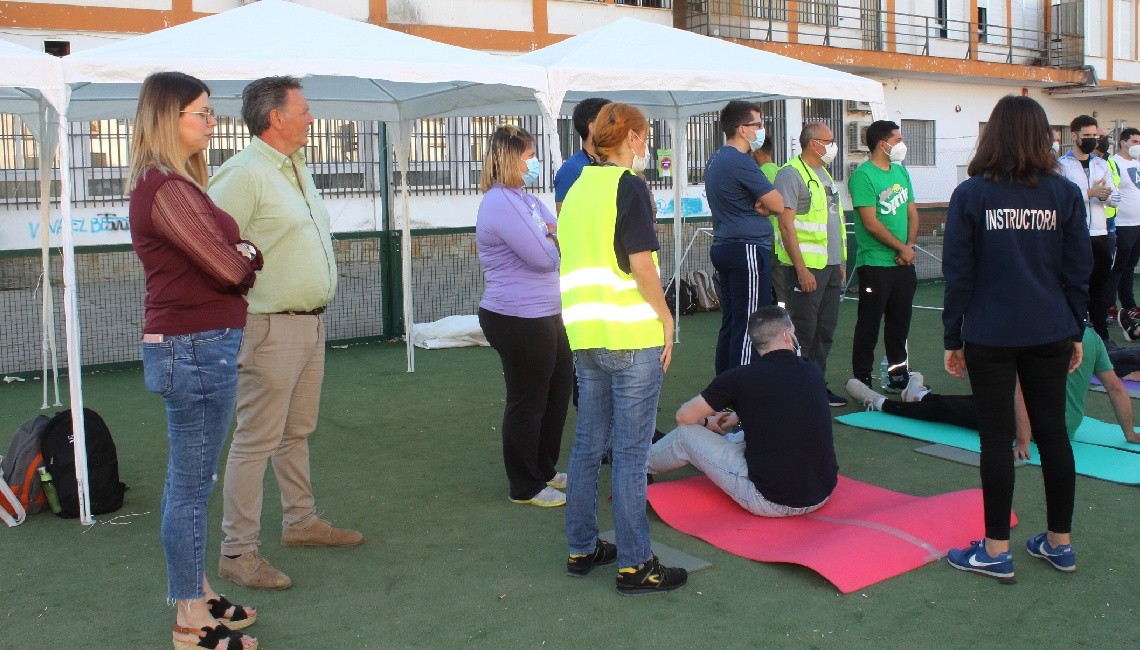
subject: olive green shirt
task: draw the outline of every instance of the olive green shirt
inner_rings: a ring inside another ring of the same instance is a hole
[[[255,136],[246,147],[223,164],[210,183],[208,193],[211,199],[234,218],[244,239],[251,241],[264,255],[264,266],[247,296],[249,313],[262,314],[289,311],[310,311],[325,305],[333,298],[338,280],[331,235],[330,217],[305,163],[303,148],[288,157]]]

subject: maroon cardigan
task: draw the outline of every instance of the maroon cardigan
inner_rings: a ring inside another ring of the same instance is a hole
[[[144,333],[174,335],[245,326],[247,305],[244,295],[255,280],[255,264],[240,254],[234,246],[241,241],[236,221],[212,202],[196,184],[181,176],[149,168],[130,196],[129,216],[132,245],[144,267],[146,286]],[[254,262],[261,262],[259,254]]]

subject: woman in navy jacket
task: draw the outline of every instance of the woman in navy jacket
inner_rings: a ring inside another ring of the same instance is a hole
[[[1014,574],[1010,543],[1010,519],[1014,481],[1013,455],[1015,383],[1020,382],[1041,460],[1047,503],[1047,531],[1028,540],[1027,551],[1066,573],[1076,568],[1070,537],[1075,485],[1074,460],[1065,427],[1065,376],[1080,364],[1083,327],[1088,301],[1088,278],[1093,263],[1081,192],[1071,181],[1059,176],[1051,149],[1052,137],[1044,109],[1029,97],[1006,96],[996,104],[968,168],[970,179],[960,184],[951,197],[946,223],[943,271],[945,277],[944,316],[945,370],[961,379],[967,370],[979,413],[985,538],[962,550],[951,550],[947,558],[954,567],[1013,582]]]

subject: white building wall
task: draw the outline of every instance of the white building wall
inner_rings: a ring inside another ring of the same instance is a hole
[[[172,9],[172,4],[171,0],[84,0],[81,2],[76,1],[71,4],[93,7],[105,7],[129,9],[168,10]],[[24,4],[50,4],[55,5],[68,4],[59,0],[20,0]]]
[[[441,2],[437,0],[388,0],[388,20],[394,23],[421,24],[437,26],[488,29],[530,32],[534,30],[531,0],[501,0],[457,1]],[[314,2],[320,5],[329,3]]]
[[[582,0],[551,0],[548,4],[548,31],[553,34],[578,34],[626,17],[634,17],[640,20],[673,26],[672,10],[666,9],[659,10],[620,5],[612,5]],[[648,52],[652,44],[645,44]]]

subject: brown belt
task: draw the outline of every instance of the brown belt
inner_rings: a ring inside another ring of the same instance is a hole
[[[327,308],[323,306],[309,311],[283,311],[274,313],[274,315],[315,316],[323,314]]]

